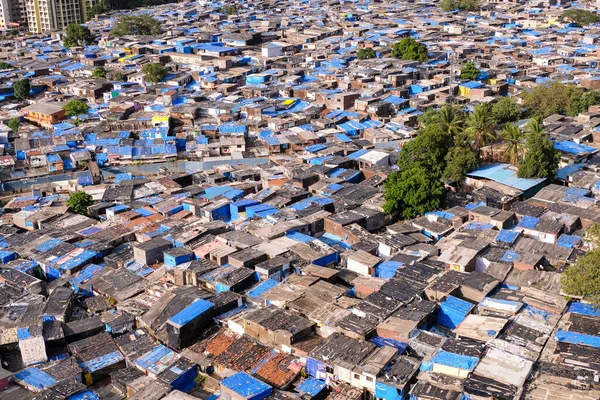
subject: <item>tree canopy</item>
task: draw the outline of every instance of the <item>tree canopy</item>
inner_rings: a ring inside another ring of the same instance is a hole
[[[151,64],[146,64],[142,67],[142,71],[144,75],[145,80],[151,83],[157,83],[162,81],[168,72],[166,68],[160,63],[149,63]]]
[[[74,23],[68,25],[66,30],[66,34],[63,43],[64,47],[68,48],[94,44],[95,42],[95,37],[87,27],[79,24]]]
[[[554,148],[554,143],[543,130],[539,128],[541,124],[539,119],[535,119],[526,126],[528,132],[526,142],[526,152],[522,162],[520,163],[518,171],[518,177],[523,178],[553,178],[558,167],[560,159],[560,152]]]
[[[231,4],[229,5],[225,5],[222,9],[223,12],[228,15],[233,15],[237,14],[238,11],[236,6]]]
[[[392,48],[392,57],[398,58],[402,60],[423,61],[428,60],[428,51],[426,45],[413,39],[414,38],[407,37],[394,44]]]
[[[600,18],[597,14],[587,10],[579,9],[571,9],[564,11],[561,15],[561,20],[569,22],[573,22],[582,27],[591,24],[599,22]]]
[[[20,124],[20,119],[18,118],[11,118],[7,123],[7,125],[12,131],[16,133],[18,131]]]
[[[461,182],[466,173],[479,165],[479,156],[477,151],[470,146],[470,138],[464,133],[460,133],[455,139],[455,144],[450,149],[445,158],[446,166],[442,178],[448,182]]]
[[[441,0],[439,5],[442,11],[448,12],[456,10],[465,11],[478,11],[480,7],[480,0]]]
[[[161,34],[161,29],[160,22],[156,20],[149,15],[127,15],[120,18],[114,25],[110,33],[115,36],[136,35],[149,35],[151,36]]]
[[[106,78],[106,72],[105,68],[100,66],[101,67],[96,67],[92,72],[91,77],[94,78]]]
[[[75,117],[88,113],[89,107],[87,103],[81,100],[70,100],[63,108],[67,116],[75,116]]]
[[[520,159],[523,148],[523,142],[524,136],[522,132],[517,125],[510,123],[506,123],[503,127],[501,132],[501,136],[503,139],[506,147],[504,153],[505,156],[512,165],[517,165]]]
[[[444,193],[444,189],[442,184],[436,176],[431,174],[424,168],[416,165],[411,168],[404,171],[391,174],[385,184],[385,189],[384,194],[386,202],[383,209],[387,212],[400,212],[404,218],[412,218],[438,208],[442,205]]]
[[[19,100],[23,100],[29,97],[29,96],[31,89],[31,85],[29,80],[27,79],[23,79],[18,81],[14,84],[13,90],[14,88],[14,97],[18,99]]]
[[[0,61],[0,70],[13,69],[14,67],[10,64],[6,62],[2,61]]]
[[[476,80],[480,73],[480,71],[476,66],[474,62],[470,61],[467,61],[461,68],[461,72],[460,77],[461,79],[470,80]]]
[[[492,107],[492,113],[494,117],[499,124],[504,124],[508,122],[514,122],[518,121],[521,116],[522,112],[521,106],[511,97],[500,97],[496,103]]]
[[[376,58],[376,53],[374,49],[372,48],[363,48],[358,51],[357,56],[360,60],[362,60]]]
[[[473,113],[468,116],[467,123],[467,127],[465,131],[472,139],[474,142],[474,146],[478,151],[483,147],[494,143],[496,139],[495,131],[496,125],[496,121],[492,113],[492,106],[488,103],[480,103],[475,108]]]
[[[545,118],[554,114],[559,114],[571,116],[575,116],[581,112],[586,112],[589,106],[600,104],[600,94],[594,90],[587,91],[572,84],[564,84],[553,80],[549,84],[537,86],[522,93],[523,104],[530,115]]]
[[[78,191],[70,195],[69,199],[67,201],[68,206],[70,207],[72,211],[78,214],[85,215],[87,214],[87,208],[93,204],[93,199],[91,195],[82,191]]]
[[[93,18],[97,15],[106,13],[106,12],[110,11],[108,5],[102,0],[90,8],[87,12],[87,16],[88,20]]]

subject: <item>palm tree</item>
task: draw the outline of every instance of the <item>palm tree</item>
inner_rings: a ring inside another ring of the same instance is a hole
[[[522,141],[524,137],[522,132],[516,124],[507,123],[502,127],[501,135],[504,140],[506,144],[506,148],[504,153],[507,157],[512,165],[516,165],[520,157],[523,147]]]
[[[543,125],[543,123],[540,117],[532,117],[528,122],[525,127],[526,131],[530,134],[536,134],[541,135],[545,133],[545,129]]]
[[[479,152],[481,148],[489,144],[493,144],[496,139],[495,129],[496,125],[496,122],[492,114],[492,106],[488,103],[481,103],[476,106],[474,111],[468,118],[466,123],[467,127],[465,130],[472,138],[474,142],[474,146],[477,150]]]
[[[437,122],[442,129],[446,132],[450,133],[454,137],[460,132],[461,132],[464,121],[463,117],[460,111],[454,107],[450,105],[445,105],[437,112]]]

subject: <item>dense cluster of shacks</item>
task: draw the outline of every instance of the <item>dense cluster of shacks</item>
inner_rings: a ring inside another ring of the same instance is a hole
[[[397,399],[546,399],[558,396],[573,399],[599,399],[600,311],[561,293],[560,272],[588,248],[584,230],[600,218],[592,190],[516,178],[510,166],[497,165],[472,172],[467,181],[472,187],[469,201],[453,198],[457,205],[411,220],[400,221],[382,211],[385,167],[362,165],[352,154],[319,164],[306,163],[301,157],[279,156],[260,166],[220,166],[208,171],[145,178],[120,173],[113,183],[82,187],[96,199],[86,216],[67,212],[66,195],[39,190],[13,198],[4,206],[0,228],[0,347],[2,399],[189,399],[325,398],[355,400],[366,398]],[[494,207],[493,194],[505,193]]]
[[[417,116],[425,109],[452,100],[469,107],[552,80],[575,82],[590,89],[600,85],[597,57],[600,28],[577,28],[557,20],[564,7],[550,2],[488,4],[477,14],[443,14],[432,3],[364,3],[252,1],[236,3],[237,15],[224,15],[220,5],[208,2],[171,4],[141,11],[160,20],[164,33],[155,37],[112,37],[108,31],[121,14],[102,15],[87,24],[99,39],[98,45],[66,50],[61,44],[62,33],[21,37],[2,43],[1,53],[16,69],[0,72],[0,120],[23,118],[18,134],[1,125],[0,183],[2,191],[23,191],[4,202],[0,215],[0,399],[186,399],[261,400],[265,399],[400,400],[552,399],[597,400],[600,396],[600,310],[561,293],[561,272],[589,248],[584,232],[599,220],[600,164],[595,145],[600,109],[593,108],[577,117],[551,116],[543,122],[563,157],[555,182],[518,178],[510,165],[494,164],[470,171],[460,191],[449,194],[446,208],[404,222],[384,212],[383,184],[395,166],[398,144],[414,135]],[[424,63],[389,59],[393,43],[409,35],[427,44],[432,59]],[[137,163],[182,160],[218,161],[205,171],[136,173]],[[477,81],[452,81],[455,55],[477,61],[482,73]],[[147,85],[140,68],[147,62],[164,62],[172,71],[160,84]],[[86,215],[73,214],[65,201],[75,189],[89,193],[94,200]],[[62,106],[73,98],[87,98],[91,110],[75,119],[67,119]],[[26,105],[14,99],[12,84],[23,77],[32,78],[32,97]],[[10,183],[43,175],[57,177],[25,188]],[[373,47],[379,58],[360,61],[355,54],[362,47]],[[106,67],[107,79],[89,79],[96,66]],[[128,82],[113,80],[118,71]]]

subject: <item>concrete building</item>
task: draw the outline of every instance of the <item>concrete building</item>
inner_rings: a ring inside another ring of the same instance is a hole
[[[52,30],[61,30],[66,28],[69,24],[76,23],[81,23],[87,20],[87,13],[89,9],[98,3],[98,0],[25,0],[26,15],[30,32],[40,33]]]

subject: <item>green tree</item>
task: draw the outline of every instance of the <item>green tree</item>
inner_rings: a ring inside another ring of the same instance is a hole
[[[13,118],[8,121],[7,125],[14,133],[18,132],[18,131],[20,124],[20,119],[18,118]]]
[[[458,135],[463,129],[465,120],[463,112],[458,108],[454,106],[446,104],[439,110],[433,120],[433,123],[438,125],[444,132],[447,132],[453,136]]]
[[[462,133],[455,137],[455,145],[451,148],[446,157],[446,167],[443,174],[443,179],[448,182],[461,182],[466,173],[479,165],[479,157],[477,152],[471,147],[469,135]]]
[[[597,14],[587,10],[579,9],[569,9],[562,13],[560,19],[567,22],[573,22],[582,27],[591,24],[599,22],[600,18]]]
[[[76,117],[88,113],[89,107],[87,103],[81,100],[70,100],[63,108],[65,111],[67,116],[74,116]]]
[[[10,64],[6,62],[2,61],[0,61],[0,70],[2,70],[13,69],[14,67]]]
[[[124,82],[126,81],[126,76],[121,72],[118,72],[114,73],[113,77],[115,81]]]
[[[536,117],[526,128],[528,132],[526,143],[526,152],[522,162],[520,163],[518,171],[518,177],[523,178],[545,178],[552,179],[554,176],[560,161],[560,152],[554,148],[554,143],[543,130],[538,130],[541,124]]]
[[[160,63],[149,63],[151,64],[146,64],[142,67],[142,71],[144,75],[145,80],[151,83],[158,83],[162,81],[168,72],[166,68]]]
[[[502,124],[509,122],[514,122],[518,121],[521,116],[521,106],[511,97],[500,97],[497,102],[493,105],[492,110],[493,115],[497,122],[497,123]]]
[[[439,5],[442,11],[448,12],[456,10],[465,11],[478,11],[480,6],[479,0],[441,0]]]
[[[95,37],[87,27],[79,24],[74,23],[68,25],[66,30],[66,34],[64,38],[63,43],[64,47],[68,48],[94,44],[95,43]]]
[[[580,296],[584,299],[591,302],[595,307],[600,307],[600,250],[596,249],[585,254],[579,257],[574,265],[568,267],[561,276],[562,289],[567,294],[576,296]]]
[[[583,94],[584,90],[572,84],[565,84],[553,81],[547,84],[537,86],[522,93],[523,105],[531,116],[537,116],[544,118],[554,114],[560,114],[567,115],[571,110],[571,103]]]
[[[236,6],[234,5],[225,5],[222,9],[223,13],[227,14],[228,15],[233,15],[237,14],[238,11]]]
[[[93,6],[88,10],[87,15],[88,20],[92,19],[97,15],[103,14],[109,11],[108,7],[104,1],[100,1],[99,3]]]
[[[436,125],[429,125],[419,130],[417,137],[403,145],[398,157],[398,166],[401,171],[409,170],[416,166],[423,168],[438,179],[440,179],[445,168],[445,158],[452,144],[452,135],[446,131],[442,130],[440,126]]]
[[[461,72],[460,77],[461,79],[470,80],[476,80],[480,73],[480,71],[476,66],[474,62],[470,61],[467,61],[461,68]]]
[[[437,177],[429,173],[424,167],[414,166],[406,171],[393,173],[388,178],[384,185],[384,197],[386,201],[384,205],[384,209],[386,213],[400,212],[404,218],[412,218],[441,207],[444,194],[444,189],[442,184]]]
[[[573,96],[569,105],[568,115],[575,116],[581,113],[587,112],[590,106],[599,105],[600,103],[600,91],[595,90],[591,90],[584,93],[580,96],[575,95]]]
[[[392,57],[398,58],[402,60],[423,61],[428,60],[428,51],[426,45],[413,39],[414,38],[407,37],[394,44],[392,48]]]
[[[358,51],[357,56],[360,60],[362,60],[376,58],[376,53],[374,49],[372,48],[363,48]]]
[[[106,71],[104,67],[100,66],[101,67],[97,67],[92,71],[91,78],[106,78]]]
[[[503,127],[501,132],[501,136],[506,146],[505,151],[505,155],[511,164],[516,165],[520,158],[523,148],[523,142],[524,136],[522,132],[517,125],[510,123],[506,123]]]
[[[475,108],[474,112],[467,119],[465,132],[471,137],[474,142],[475,149],[479,152],[481,148],[495,142],[496,138],[495,132],[496,122],[492,113],[492,106],[488,103],[480,103]]]
[[[23,79],[18,81],[14,84],[13,90],[14,88],[14,97],[19,100],[24,100],[29,97],[29,96],[31,89],[30,81],[27,79]]]
[[[591,249],[596,249],[600,248],[600,224],[598,223],[593,223],[592,226],[591,226],[587,229],[585,237],[587,243],[588,241],[589,244]]]
[[[133,15],[127,15],[120,18],[114,25],[110,33],[115,36],[136,35],[144,35],[155,36],[161,33],[161,27],[160,22],[156,20],[149,15],[141,15],[137,16]]]
[[[87,208],[93,204],[93,199],[91,195],[82,191],[78,191],[70,195],[69,199],[67,200],[67,204],[73,212],[78,214],[85,215],[87,214]]]

